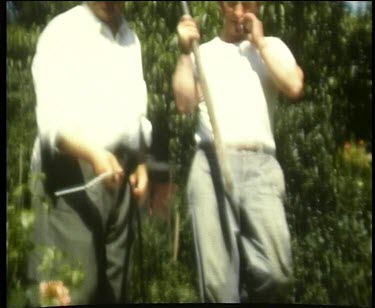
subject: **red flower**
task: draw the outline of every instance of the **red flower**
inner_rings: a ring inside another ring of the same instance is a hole
[[[54,300],[61,306],[66,306],[70,304],[71,300],[69,293],[69,291],[64,285],[62,281],[51,281],[47,282],[41,282],[39,286],[39,290],[42,303],[45,300]]]
[[[351,146],[352,145],[348,142],[347,141],[344,145],[344,149],[346,152],[350,150]]]

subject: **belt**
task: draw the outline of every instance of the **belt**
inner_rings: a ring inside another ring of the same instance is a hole
[[[224,145],[224,149],[229,150],[240,151],[255,152],[264,153],[268,154],[275,155],[275,150],[272,148],[265,146],[262,144],[249,144],[233,143],[231,144],[226,144]],[[209,148],[213,148],[213,144],[209,142],[203,142],[199,144],[199,148],[205,149]]]
[[[275,150],[262,144],[226,144],[225,147],[226,149],[231,150],[240,151],[257,152],[270,154],[274,155],[275,154]]]
[[[269,147],[262,144],[256,144],[236,143],[227,143],[229,144],[224,144],[224,150],[242,151],[258,153],[263,153],[268,154],[275,155],[275,149]],[[198,147],[204,150],[210,149],[214,149],[214,144],[210,142],[202,142],[198,144]]]

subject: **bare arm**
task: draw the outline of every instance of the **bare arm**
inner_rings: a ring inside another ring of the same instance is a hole
[[[189,113],[193,111],[196,106],[198,102],[197,88],[197,84],[193,74],[192,65],[192,61],[190,55],[182,54],[179,58],[177,64],[173,77],[172,82],[173,90],[175,99],[175,103],[178,111],[182,113]]]
[[[249,41],[258,49],[263,60],[270,74],[272,79],[279,90],[289,98],[296,99],[300,97],[302,93],[304,75],[302,69],[296,64],[292,67],[285,65],[278,55],[277,52],[268,47],[263,34],[263,26],[261,21],[252,13],[246,13],[244,18],[247,30],[251,30],[248,36]]]
[[[108,187],[114,189],[118,188],[122,181],[124,172],[114,155],[106,149],[99,147],[88,141],[76,132],[68,131],[67,130],[59,133],[57,141],[57,148],[63,153],[77,159],[82,159],[91,164],[96,175],[99,175],[105,172],[116,172],[115,174],[106,178],[105,183]]]
[[[178,59],[175,71],[172,80],[172,84],[176,106],[178,111],[182,113],[188,113],[193,111],[198,102],[198,96],[199,92],[198,85],[194,77],[192,60],[190,54],[193,40],[199,40],[199,33],[196,25],[191,16],[183,15],[177,27],[179,42],[181,48],[183,52]]]

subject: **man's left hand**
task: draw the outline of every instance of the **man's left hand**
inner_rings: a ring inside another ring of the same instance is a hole
[[[261,21],[257,18],[255,14],[249,12],[244,14],[243,20],[243,24],[245,28],[245,29],[248,33],[247,39],[259,50],[262,49],[265,44],[263,25]]]

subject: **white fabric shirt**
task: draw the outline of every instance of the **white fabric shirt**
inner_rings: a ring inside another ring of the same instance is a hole
[[[255,47],[248,41],[243,41],[237,44],[227,43],[217,37],[212,40],[200,46],[201,60],[209,88],[221,138],[224,145],[259,145],[275,151],[275,143],[273,135],[273,107],[277,98],[278,91],[272,80],[262,59]],[[199,123],[195,138],[198,143],[212,140],[212,131],[205,102],[199,102]],[[273,49],[283,62],[287,65],[293,66],[296,62],[288,47],[277,37],[265,37],[269,48]]]
[[[54,18],[43,31],[39,39],[35,56],[33,60],[32,71],[37,99],[36,112],[39,133],[39,137],[47,140],[52,149],[56,149],[56,136],[61,131],[67,129],[79,132],[83,137],[99,146],[110,147],[121,142],[133,149],[137,149],[139,145],[140,124],[144,121],[147,108],[147,91],[143,76],[140,43],[137,36],[128,26],[127,22],[123,20],[120,28],[115,37],[108,26],[97,18],[85,3],[83,3]]]

